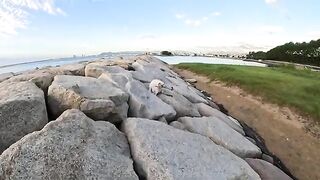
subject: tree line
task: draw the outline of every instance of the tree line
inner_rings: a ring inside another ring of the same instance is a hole
[[[261,51],[255,52],[249,52],[249,53],[246,58],[249,59],[255,59],[270,60],[283,61],[292,62],[296,63],[313,65],[320,66],[320,39],[318,40],[313,40],[308,43],[307,42],[297,43],[290,42],[280,46],[278,46],[266,52]]]

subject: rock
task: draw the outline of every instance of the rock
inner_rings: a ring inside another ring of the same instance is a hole
[[[126,84],[133,79],[131,75],[132,74],[115,73],[107,73],[105,72],[100,75],[98,79],[101,80],[106,81],[115,85],[120,88],[124,91],[126,91]]]
[[[13,77],[7,80],[9,82],[15,82],[30,81],[34,83],[46,93],[54,78],[54,76],[59,75],[72,75],[83,76],[84,74],[84,70],[85,66],[86,65],[82,64],[77,63],[79,64],[74,64],[64,65],[60,67],[55,67],[45,68],[37,70],[27,71],[19,75]]]
[[[253,171],[246,162],[220,146],[216,145],[206,137],[177,129],[160,122],[144,119],[130,118],[123,122],[122,127],[123,130],[127,136],[131,148],[131,152],[136,166],[136,171],[142,178],[155,180],[166,179],[174,179],[178,180],[191,179],[211,180],[236,179],[260,179],[258,175]]]
[[[196,89],[191,86],[188,85],[185,81],[178,77],[173,77],[167,76],[166,79],[168,80],[164,81],[168,87],[173,87],[174,91],[182,95],[190,101],[190,102],[195,103],[207,103],[207,100],[202,97],[197,93],[199,93]]]
[[[247,158],[246,161],[260,176],[262,180],[293,180],[288,175],[283,172],[278,168],[274,166],[268,162],[259,159],[255,159]]]
[[[12,77],[13,76],[15,75],[11,72],[10,73],[6,73],[0,74],[0,83]]]
[[[36,86],[30,82],[16,82],[6,83],[4,82],[0,84],[0,153],[24,136],[29,133],[39,130],[45,126],[48,121],[45,100],[43,91]]]
[[[129,103],[129,116],[131,117],[135,117],[146,118],[156,120],[162,117],[164,117],[168,122],[172,121],[175,117],[176,113],[172,106],[169,105],[165,103],[155,95],[148,91],[144,84],[136,80],[132,80],[126,84],[126,89],[129,94],[130,94]]]
[[[172,76],[174,77],[179,76],[169,68],[167,64],[160,60],[151,56],[139,56],[137,57],[136,57],[132,66],[135,70],[133,73],[134,78],[143,82],[150,82],[154,79],[159,79],[163,81],[164,81],[166,76]],[[143,75],[148,74],[148,77]]]
[[[199,113],[203,116],[209,117],[212,116],[216,117],[223,121],[227,124],[232,128],[238,132],[243,135],[245,135],[243,129],[239,123],[235,123],[235,121],[231,120],[228,116],[224,114],[220,111],[207,105],[203,103],[199,103],[195,105],[199,108],[198,109]]]
[[[117,87],[112,84],[105,81],[101,81],[97,79],[89,77],[72,76],[64,75],[60,75],[55,77],[53,82],[48,91],[48,102],[50,111],[54,117],[58,116],[63,112],[68,109],[79,109],[90,117],[95,120],[103,120],[111,122],[119,122],[127,118],[128,106],[127,102],[129,97],[129,95]]]
[[[195,133],[200,134],[209,138],[215,143],[224,147],[240,157],[244,158],[247,157],[261,157],[261,150],[247,139],[239,133],[230,127],[225,123],[217,118],[213,117],[192,118],[188,117],[182,117],[177,120],[184,125],[188,131]]]
[[[218,105],[210,100],[207,101],[209,106],[216,109],[220,111],[220,109]]]
[[[186,129],[185,125],[181,123],[178,121],[174,121],[169,124],[169,125],[175,128],[182,130],[186,130]]]
[[[7,80],[7,82],[18,82],[29,81],[34,83],[45,92],[46,92],[48,88],[51,84],[55,75],[48,72],[44,72],[39,70],[37,71],[38,70],[27,73],[24,73],[13,77]]]
[[[163,117],[162,116],[161,118],[157,120],[160,122],[164,122],[162,123],[168,124],[167,120]]]
[[[272,157],[268,155],[263,153],[261,157],[261,159],[262,159],[272,164],[274,163],[274,161],[273,157]]]
[[[195,79],[185,79],[185,81],[192,84],[197,83],[197,80]]]
[[[115,126],[107,122],[99,121],[96,122],[90,119],[78,110],[67,110],[55,121],[50,122],[40,131],[29,134],[13,145],[0,156],[0,179],[93,179],[138,179],[133,169],[133,163],[130,157],[130,152],[128,143],[125,135],[118,130]]]
[[[189,116],[192,117],[200,117],[200,113],[198,112],[197,107],[188,100],[183,96],[173,91],[163,89],[163,93],[160,93],[158,96],[162,101],[172,106],[176,112],[176,118],[181,117]]]
[[[256,145],[257,145],[256,141],[252,138],[247,136],[245,136],[249,141]]]
[[[90,63],[86,66],[85,71],[85,75],[88,77],[93,77],[97,78],[103,73],[115,73],[130,74],[130,72],[125,70],[125,69],[119,66],[111,66],[115,64],[113,61],[99,61],[101,62],[96,62]]]
[[[70,64],[64,65],[58,68],[52,68],[53,72],[55,69],[56,73],[54,74],[59,75],[59,74],[61,75],[65,74],[66,75],[85,76],[85,67],[86,67],[85,63],[73,63],[75,64]],[[60,71],[60,73],[58,72],[56,71]]]

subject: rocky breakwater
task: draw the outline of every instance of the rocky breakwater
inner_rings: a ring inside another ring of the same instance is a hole
[[[248,139],[242,127],[238,121],[220,112],[218,107],[203,94],[182,79],[163,62],[151,56],[138,56],[124,59],[101,60],[59,67],[46,68],[27,72],[18,75],[12,74],[0,82],[0,180],[13,179],[167,179],[218,179],[291,179],[286,174],[272,164],[261,159],[262,155],[260,148],[255,145],[252,139]],[[161,94],[155,95],[148,90],[149,83],[155,79],[163,81],[168,88],[163,90]]]

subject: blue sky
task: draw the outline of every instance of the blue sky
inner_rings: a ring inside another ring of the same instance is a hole
[[[74,54],[97,54],[101,52],[112,51],[140,50],[147,51],[168,49],[173,50],[210,51],[231,51],[246,52],[250,50],[264,50],[289,41],[307,41],[320,38],[320,21],[319,0],[191,0],[159,0],[155,1],[147,0],[0,0],[0,59],[37,59],[70,56]]]

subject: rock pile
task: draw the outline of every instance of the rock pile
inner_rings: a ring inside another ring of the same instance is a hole
[[[250,179],[254,180],[263,179],[291,179],[286,174],[268,162],[261,160],[262,152],[254,143],[249,140],[238,121],[220,112],[215,104],[199,91],[183,80],[163,62],[153,57],[147,56],[139,56],[124,59],[102,60],[59,67],[51,67],[22,73],[18,75],[10,74],[0,75],[0,134],[0,180],[13,179],[191,179]],[[157,96],[148,91],[148,85],[154,79],[158,79],[164,82],[171,89],[166,89]]]

